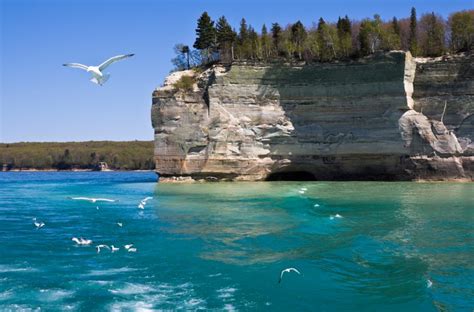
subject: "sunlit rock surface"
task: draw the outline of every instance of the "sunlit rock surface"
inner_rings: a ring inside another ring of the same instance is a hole
[[[235,63],[230,67],[215,66],[200,74],[186,70],[185,75],[196,75],[197,81],[193,91],[176,91],[172,85],[179,73],[153,92],[152,121],[155,132],[155,149],[156,169],[162,177],[175,177],[212,180],[276,180],[280,179],[359,180],[461,179],[472,180],[474,163],[474,69],[472,56],[454,56],[435,59],[415,59],[405,52],[389,52],[350,62],[302,65],[288,64]]]

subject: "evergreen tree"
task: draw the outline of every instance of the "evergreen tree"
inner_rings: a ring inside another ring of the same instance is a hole
[[[251,43],[249,35],[249,30],[245,19],[243,17],[240,23],[240,25],[238,39],[238,54],[240,59],[249,59],[252,53],[251,48]]]
[[[224,16],[223,16],[218,19],[216,26],[216,34],[218,49],[219,47],[220,57],[222,61],[229,61],[233,60],[233,47],[236,37],[236,35],[229,24]]]
[[[249,40],[250,48],[250,58],[253,59],[260,59],[262,54],[261,51],[261,47],[259,38],[257,33],[254,29],[253,27],[249,26],[248,31]]]
[[[262,55],[264,59],[266,59],[270,56],[271,44],[267,29],[265,23],[262,27],[261,35],[261,39]]]
[[[434,12],[430,14],[423,15],[420,21],[420,25],[423,30],[423,34],[421,44],[421,49],[424,56],[434,57],[442,55],[444,52],[444,38],[445,34],[444,27],[442,20],[436,16]]]
[[[400,36],[400,27],[398,21],[396,17],[393,17],[392,22],[392,29],[395,34],[399,36]]]
[[[417,35],[417,23],[416,10],[413,6],[411,10],[410,20],[410,24],[409,43],[409,48],[412,55],[415,56],[418,54]]]
[[[281,39],[281,37],[282,29],[278,23],[273,23],[272,26],[271,30],[272,34],[273,46],[277,56],[279,54]]]
[[[211,51],[215,48],[216,38],[216,32],[214,27],[214,23],[209,16],[207,12],[204,12],[198,20],[198,24],[196,30],[196,39],[193,47],[200,50],[204,51],[208,62],[211,60]]]
[[[321,61],[329,61],[336,58],[335,41],[334,35],[332,30],[329,25],[323,20],[322,16],[319,20],[317,29],[318,37],[319,56]]]
[[[347,15],[345,17],[341,19],[339,16],[336,28],[337,26],[337,31],[339,46],[341,53],[343,57],[347,57],[350,55],[352,47],[352,30],[351,23]]]
[[[302,59],[302,53],[304,48],[304,44],[307,37],[307,34],[305,29],[303,25],[300,21],[297,21],[296,23],[292,25],[291,30],[291,39],[295,47],[295,49],[299,59]]]

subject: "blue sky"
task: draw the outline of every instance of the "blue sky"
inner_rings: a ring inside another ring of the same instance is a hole
[[[223,14],[236,29],[242,16],[258,30],[264,22],[268,25],[276,21],[283,25],[300,20],[307,26],[321,16],[330,22],[347,13],[350,18],[359,19],[378,13],[385,19],[407,17],[412,6],[416,6],[418,14],[434,11],[446,17],[452,12],[474,7],[472,0],[427,0],[412,1],[404,0],[342,1],[338,0],[322,1],[311,0],[269,1],[184,0],[180,1],[135,0],[0,0],[1,53],[0,58],[1,75],[0,80],[0,142],[39,141],[132,140],[152,140],[154,135],[150,119],[151,97],[152,90],[159,86],[172,68],[170,60],[173,56],[172,49],[175,43],[193,44],[197,19],[203,11],[208,11],[214,20]],[[82,71],[61,66],[64,62],[77,62],[87,64],[99,64],[108,57],[125,53],[136,53],[134,57],[111,66],[108,71],[113,75],[105,86],[100,87],[90,82],[88,74]]]

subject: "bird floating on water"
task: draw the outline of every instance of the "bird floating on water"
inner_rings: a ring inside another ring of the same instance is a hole
[[[116,247],[113,245],[111,245],[111,252],[114,253],[114,252],[119,250],[121,248]]]
[[[331,215],[330,218],[332,220],[336,218],[344,218],[339,214],[334,214],[336,215]]]
[[[124,226],[123,225],[123,223],[121,222],[117,222],[117,225],[120,227]]]
[[[80,197],[69,197],[70,199],[77,200],[81,200],[88,201],[93,203],[100,202],[117,202],[118,200],[109,199],[105,198],[98,198]],[[96,207],[97,209],[98,211],[98,207]]]
[[[135,245],[131,244],[126,244],[128,245],[124,245],[124,248],[127,250],[133,247]]]
[[[129,252],[137,252],[137,248],[130,248],[126,250]]]
[[[282,269],[278,283],[281,283],[283,276],[285,273],[289,273],[293,271],[294,272],[300,275],[302,274],[295,268],[288,268],[283,270]]]
[[[120,55],[109,58],[109,59],[97,66],[89,66],[78,63],[67,63],[62,65],[64,66],[81,69],[91,73],[93,77],[90,81],[101,86],[110,78],[110,74],[106,73],[103,73],[103,69],[104,70],[113,63],[133,56],[135,54],[126,54],[124,55]]]
[[[38,222],[36,218],[33,218],[34,224],[37,229],[43,228],[42,227],[46,224],[43,222]]]
[[[85,239],[81,237],[79,238],[73,237],[72,240],[73,241],[77,244],[80,245],[90,245],[92,242],[93,241],[89,239]]]
[[[100,244],[102,245],[98,245],[96,246],[97,252],[98,253],[100,253],[101,252],[101,248],[105,248],[110,250],[110,247],[108,245]]]
[[[427,288],[431,288],[432,287],[433,283],[431,280],[427,279]]]

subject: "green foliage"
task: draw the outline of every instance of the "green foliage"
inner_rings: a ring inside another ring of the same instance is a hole
[[[421,44],[420,48],[422,53],[422,55],[432,57],[441,56],[444,52],[444,40],[445,36],[443,22],[441,17],[437,17],[434,12],[432,13],[423,15],[420,20],[420,28],[424,30],[423,35],[421,39]]]
[[[218,19],[216,26],[216,32],[217,44],[220,54],[221,60],[226,61],[230,61],[234,60],[233,49],[236,38],[236,33],[234,32],[224,16],[223,16]]]
[[[207,12],[204,12],[198,20],[198,24],[196,30],[196,39],[193,47],[197,49],[205,51],[207,57],[207,61],[209,61],[211,57],[211,50],[215,47],[216,41],[216,31],[214,27],[214,23],[209,16]]]
[[[100,161],[106,161],[110,169],[121,170],[150,170],[154,169],[154,161],[153,152],[154,146],[152,141],[136,141],[124,142],[102,141],[90,141],[87,142],[45,143],[20,143],[0,144],[0,159],[1,165],[6,164],[12,169],[36,169],[43,170],[54,169],[58,170],[81,169],[95,169]]]
[[[470,51],[474,50],[474,9],[469,11],[463,11],[451,14],[448,23],[450,27],[451,31],[451,39],[450,46],[453,52],[463,51]]]
[[[259,35],[242,17],[238,34],[233,29],[224,16],[220,17],[214,28],[214,23],[205,11],[198,20],[197,37],[193,47],[200,50],[201,56],[198,52],[175,48],[177,56],[173,61],[177,69],[182,69],[194,66],[205,65],[215,60],[219,60],[225,63],[229,63],[235,59],[244,60],[272,60],[285,58],[289,61],[296,60],[303,60],[309,62],[319,61],[324,62],[372,54],[378,51],[385,51],[402,49],[411,51],[413,56],[434,56],[442,54],[447,50],[446,43],[448,42],[446,34],[450,35],[449,45],[452,51],[471,51],[474,47],[474,10],[458,12],[451,14],[448,25],[437,14],[424,15],[418,22],[416,9],[412,7],[410,17],[401,19],[394,18],[384,22],[377,13],[372,19],[368,18],[359,21],[351,21],[347,15],[342,18],[338,18],[337,23],[330,23],[321,18],[315,27],[307,28],[299,21],[291,25],[287,25],[284,29],[277,23],[273,23],[270,32],[264,24]]]
[[[282,30],[281,26],[277,23],[273,23],[271,28],[272,38],[273,47],[274,51],[277,56],[280,54],[280,46],[281,42]]]
[[[176,90],[191,91],[193,90],[194,82],[195,84],[196,80],[194,76],[191,76],[183,75],[178,81],[173,84],[173,85]]]
[[[304,26],[303,25],[300,21],[297,21],[296,23],[291,26],[291,39],[295,47],[295,50],[299,59],[302,59],[302,55],[305,43],[305,41],[307,37],[307,33]]]
[[[348,17],[347,14],[345,17],[341,19],[340,16],[337,23],[337,32],[339,48],[341,57],[346,58],[350,56],[351,55],[352,45],[352,27],[351,22]]]

